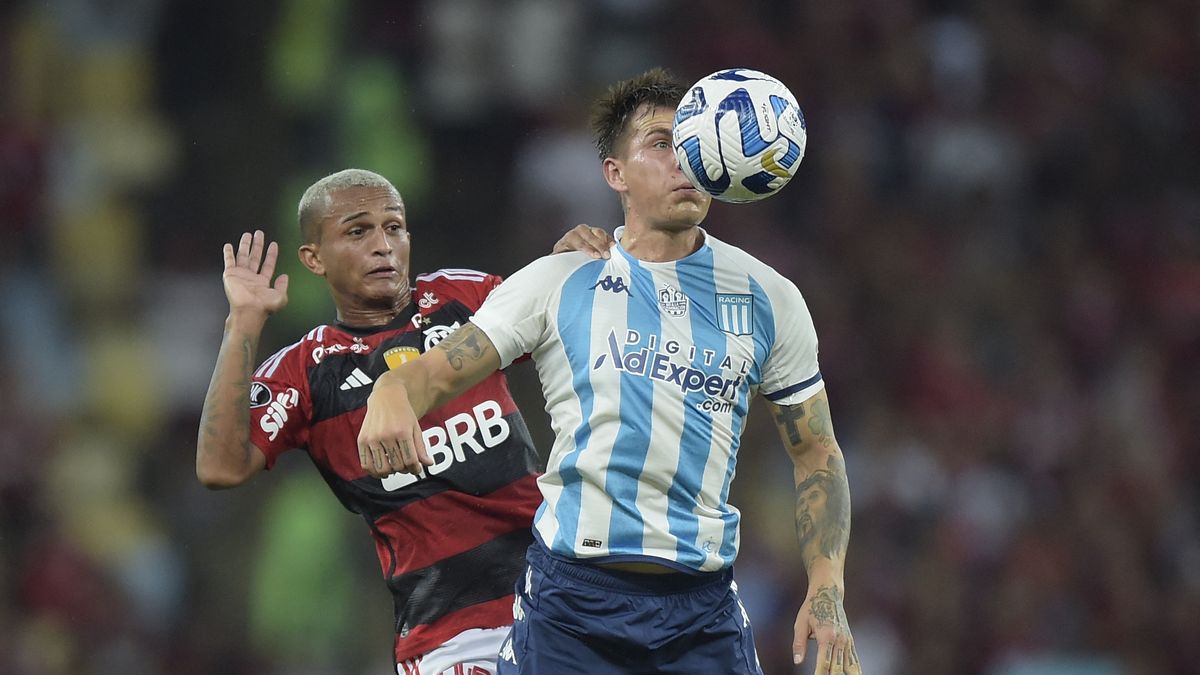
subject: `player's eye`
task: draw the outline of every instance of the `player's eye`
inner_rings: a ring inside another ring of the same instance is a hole
[[[356,237],[360,236],[364,233],[364,229],[361,227],[354,227],[347,231],[348,236]]]

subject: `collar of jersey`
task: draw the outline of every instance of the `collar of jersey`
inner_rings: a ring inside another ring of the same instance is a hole
[[[386,324],[378,326],[352,326],[337,320],[334,325],[340,330],[354,336],[363,337],[383,332],[392,331],[403,328],[410,323],[416,311],[416,304],[411,301],[402,309],[396,317]]]
[[[625,226],[620,226],[615,229],[613,234],[616,250],[632,264],[636,265],[649,267],[662,266],[671,266],[681,264],[685,264],[694,259],[709,248],[709,242],[710,236],[703,228],[697,227],[701,232],[703,237],[703,243],[698,249],[687,256],[675,260],[658,262],[645,261],[637,258],[622,247],[621,238]]]

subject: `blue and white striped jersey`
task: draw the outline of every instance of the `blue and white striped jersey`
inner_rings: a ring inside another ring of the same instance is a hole
[[[817,340],[809,311],[794,284],[750,254],[705,234],[705,245],[685,259],[660,263],[639,261],[617,245],[610,260],[594,260],[579,252],[553,255],[534,261],[497,287],[471,320],[490,337],[505,366],[527,352],[535,359],[555,437],[546,472],[538,481],[544,500],[535,517],[534,533],[554,554],[596,562],[651,561],[694,572],[719,570],[731,565],[738,551],[739,511],[726,502],[750,398],[759,390],[770,400],[787,405],[805,400],[824,387],[817,361]]]

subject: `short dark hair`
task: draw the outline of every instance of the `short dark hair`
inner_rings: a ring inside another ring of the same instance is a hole
[[[642,105],[649,104],[654,107],[667,107],[672,109],[676,107],[686,91],[683,85],[668,71],[659,66],[632,78],[618,82],[608,88],[607,93],[595,101],[591,119],[591,126],[594,133],[596,146],[601,160],[613,156],[618,144],[625,132],[632,116]]]

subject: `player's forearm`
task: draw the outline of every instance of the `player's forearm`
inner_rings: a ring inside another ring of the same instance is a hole
[[[809,575],[810,585],[827,582],[842,586],[844,565],[851,526],[851,499],[844,459],[835,441],[827,447],[820,447],[795,465],[796,497],[795,519],[803,562]]]
[[[266,317],[231,314],[226,321],[224,334],[213,375],[204,401],[197,443],[196,470],[198,479],[209,488],[233,487],[247,480],[254,471],[249,428],[249,387],[259,341]]]
[[[383,374],[377,379],[372,396],[372,402],[377,399],[384,400],[407,400],[416,418],[420,418],[440,405],[442,397],[434,387],[434,380],[427,365],[427,359],[421,358],[403,364]],[[393,399],[384,399],[385,396],[404,397]]]

